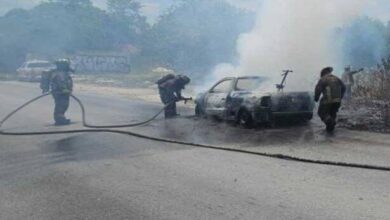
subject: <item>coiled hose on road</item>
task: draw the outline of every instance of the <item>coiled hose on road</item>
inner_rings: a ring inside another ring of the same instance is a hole
[[[36,101],[50,95],[50,93],[46,93],[35,98],[27,102],[10,113],[5,118],[0,121],[0,135],[15,136],[49,135],[60,134],[85,133],[113,133],[129,135],[139,138],[155,141],[176,144],[189,146],[210,149],[227,151],[247,154],[292,161],[324,165],[334,166],[366,169],[384,171],[390,171],[390,167],[351,163],[330,161],[302,158],[281,154],[274,154],[263,152],[257,152],[240,149],[229,148],[225,147],[181,141],[162,138],[149,136],[129,131],[109,129],[112,128],[117,128],[134,127],[146,124],[157,118],[164,110],[166,106],[165,106],[155,115],[151,118],[145,121],[136,123],[119,125],[102,125],[104,126],[89,125],[86,120],[86,111],[84,105],[80,99],[73,95],[70,96],[77,102],[81,109],[83,126],[90,129],[76,129],[61,131],[24,132],[8,132],[1,129],[3,124],[19,111]]]

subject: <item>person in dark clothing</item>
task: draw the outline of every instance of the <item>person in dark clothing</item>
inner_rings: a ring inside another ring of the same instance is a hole
[[[168,74],[170,75],[165,76],[157,82],[159,90],[160,97],[162,102],[164,105],[168,105],[165,109],[165,118],[170,118],[175,117],[178,115],[176,109],[176,102],[187,99],[182,96],[181,91],[186,88],[185,87],[186,85],[190,83],[190,78],[186,76],[182,75],[178,75],[176,76],[172,74]]]
[[[325,67],[321,72],[321,78],[318,82],[315,89],[315,100],[317,103],[320,99],[319,109],[318,107],[318,114],[321,119],[325,124],[327,132],[333,132],[336,125],[337,112],[338,112],[341,105],[341,102],[344,96],[346,90],[346,86],[344,84],[341,79],[332,74],[334,68],[330,67]],[[321,101],[320,98],[322,94]]]
[[[65,118],[65,114],[68,109],[70,100],[70,96],[72,92],[73,88],[73,81],[71,75],[72,72],[75,72],[70,68],[70,64],[69,60],[64,59],[60,59],[55,62],[56,68],[53,70],[46,72],[42,73],[41,88],[44,93],[51,91],[55,103],[54,114],[55,125],[66,125],[70,124],[70,119]]]

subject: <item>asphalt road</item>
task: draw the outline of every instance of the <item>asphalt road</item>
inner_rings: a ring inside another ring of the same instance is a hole
[[[390,172],[308,164],[249,155],[155,142],[117,134],[90,133],[84,134],[25,137],[0,136],[0,219],[214,219],[390,219]],[[160,118],[148,125],[131,130],[155,136],[248,149],[253,151],[280,152],[297,156],[319,159],[328,159],[384,165],[389,165],[390,147],[386,135],[357,132],[339,129],[334,137],[325,136],[319,123],[266,130],[245,130],[222,123],[190,118],[184,118],[166,121]],[[87,104],[88,120],[96,124],[122,123],[143,120],[160,109],[161,105],[111,96],[101,96],[75,92]],[[73,105],[68,114],[76,123],[64,128],[53,127],[51,119],[52,99],[46,98],[23,111],[5,125],[8,130],[19,131],[53,130],[75,128],[80,128],[80,119],[78,107]],[[9,83],[0,82],[0,116],[4,115],[27,100],[40,94],[35,84]],[[184,116],[192,114],[188,109],[182,109]]]

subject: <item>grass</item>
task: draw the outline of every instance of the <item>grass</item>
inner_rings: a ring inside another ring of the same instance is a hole
[[[138,88],[143,88],[153,86],[155,82],[163,75],[155,73],[151,72],[152,73],[140,74],[75,74],[74,79],[75,83],[91,84],[104,86],[115,87],[122,87],[129,88],[127,87]]]
[[[390,58],[382,60],[382,64],[378,64],[376,68],[373,68],[368,71],[355,76],[355,84],[353,91],[352,100],[344,105],[343,109],[346,116],[344,120],[347,124],[352,124],[352,128],[356,127],[363,130],[367,130],[385,132],[390,132]]]
[[[0,80],[2,81],[6,81],[17,80],[17,78],[16,74],[2,73],[0,73]]]

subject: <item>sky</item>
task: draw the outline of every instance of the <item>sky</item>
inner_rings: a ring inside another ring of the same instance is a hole
[[[149,23],[154,23],[158,18],[161,13],[174,4],[176,0],[138,0],[143,4],[142,12],[148,19]],[[369,7],[366,9],[365,14],[371,17],[379,19],[385,22],[390,21],[390,0],[372,0]],[[2,15],[8,11],[15,8],[31,8],[38,4],[43,0],[0,0],[0,15]],[[225,0],[233,5],[247,9],[251,10],[255,8],[259,5],[262,0]],[[106,5],[106,0],[92,0],[93,4],[98,7],[104,9]]]

